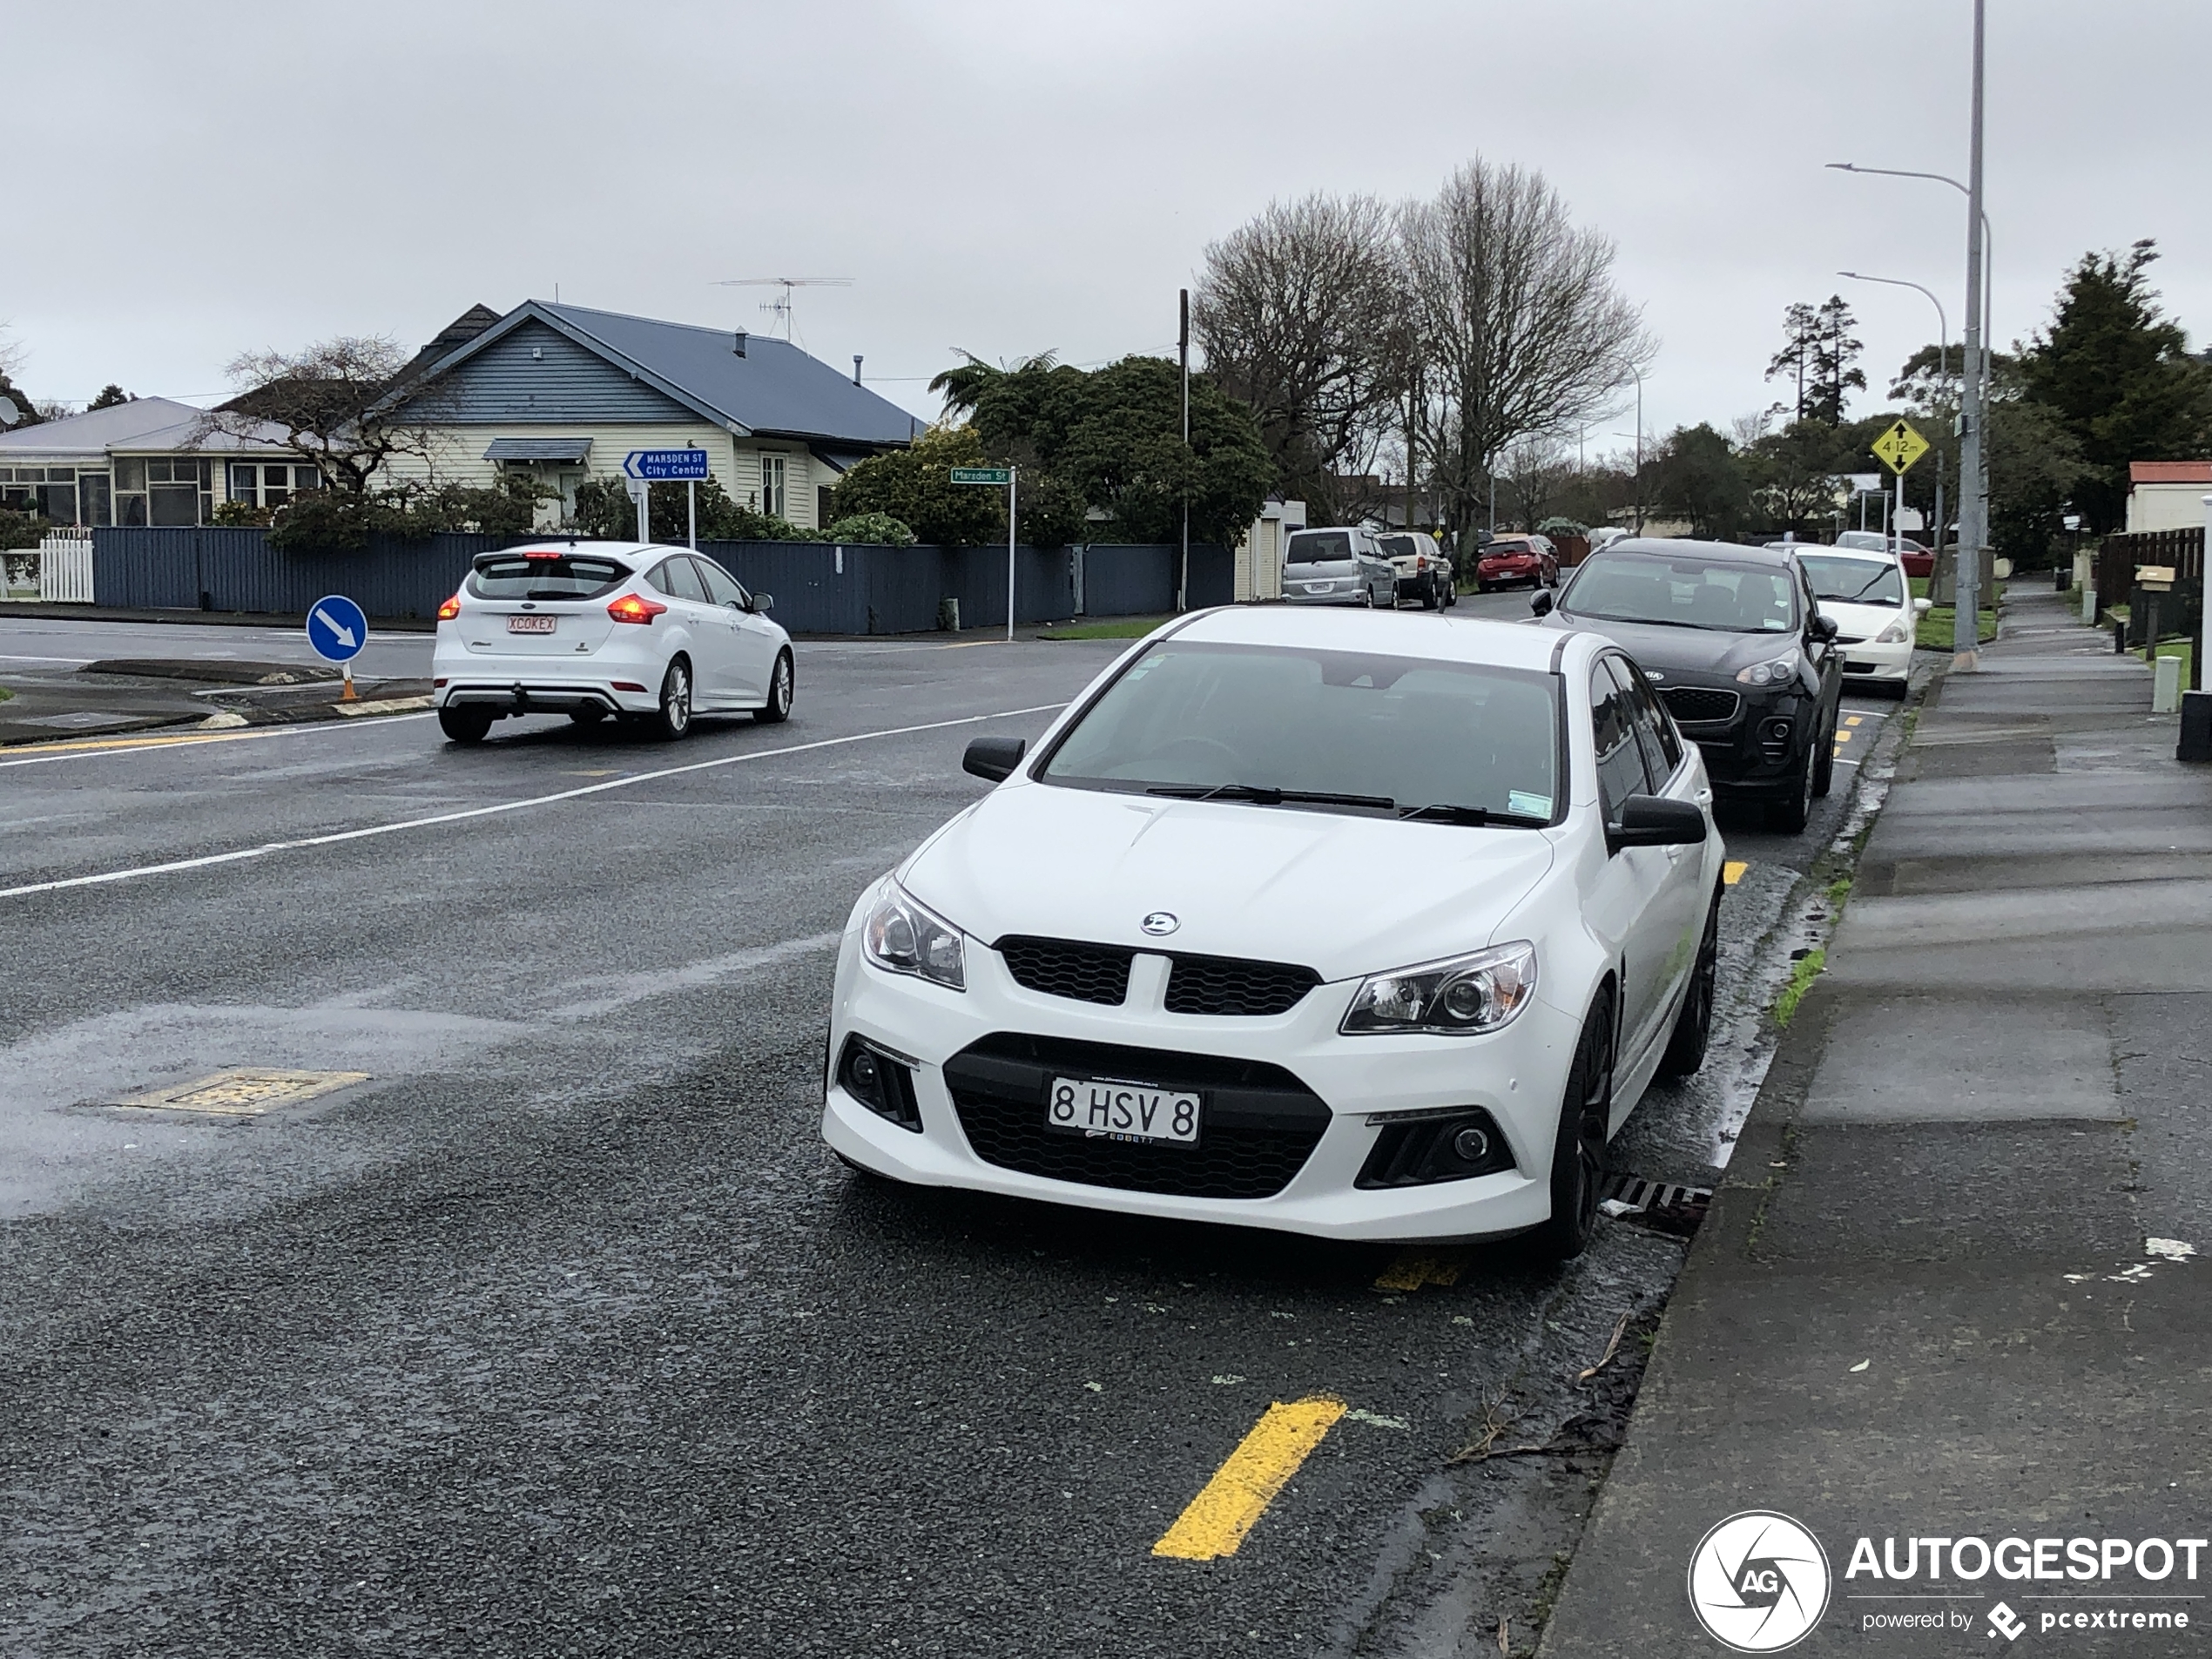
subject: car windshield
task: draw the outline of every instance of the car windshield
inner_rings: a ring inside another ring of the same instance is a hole
[[[1347,531],[1297,533],[1290,538],[1285,556],[1285,562],[1289,563],[1347,561],[1353,558],[1352,539]]]
[[[1269,806],[1426,815],[1448,821],[1540,824],[1554,818],[1559,751],[1554,680],[1543,672],[1318,649],[1224,644],[1170,640],[1150,649],[1069,731],[1041,772],[1043,781],[1078,787],[1187,797],[1207,794]]]
[[[491,599],[551,600],[592,597],[624,580],[631,573],[629,568],[609,557],[587,556],[526,556],[516,555],[485,559],[475,569],[469,583],[475,596]]]
[[[1891,561],[1825,556],[1800,555],[1799,561],[1810,577],[1817,598],[1824,600],[1901,609],[1905,600],[1904,584],[1898,565]]]
[[[1558,604],[1561,610],[1591,619],[1687,626],[1723,631],[1788,633],[1797,626],[1791,576],[1785,569],[1690,557],[1608,552],[1587,560]]]

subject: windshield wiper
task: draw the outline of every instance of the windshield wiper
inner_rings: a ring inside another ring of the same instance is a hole
[[[1539,828],[1548,826],[1549,818],[1450,803],[1433,803],[1424,806],[1399,808],[1399,816],[1405,819],[1435,819],[1468,826],[1500,826]]]
[[[1299,790],[1226,782],[1218,786],[1168,785],[1148,786],[1146,793],[1193,800],[1224,799],[1271,806],[1287,803],[1345,806],[1390,810],[1397,806],[1393,799],[1387,797]]]

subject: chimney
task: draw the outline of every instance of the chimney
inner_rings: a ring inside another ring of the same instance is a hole
[[[861,354],[854,354],[853,359],[853,383],[857,387],[861,384],[861,367],[863,360]]]
[[[735,333],[733,348],[734,354],[741,358],[747,356],[747,344],[748,337],[745,331],[739,330]]]

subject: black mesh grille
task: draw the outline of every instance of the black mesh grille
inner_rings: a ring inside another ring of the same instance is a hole
[[[1217,957],[1178,954],[1174,957],[1163,1005],[1169,1012],[1190,1015],[1261,1016],[1280,1015],[1293,1008],[1321,979],[1314,970],[1300,966]]]
[[[1109,1006],[1119,1006],[1125,1001],[1130,965],[1135,953],[1129,948],[1026,936],[1008,936],[995,945],[1016,982],[1035,992]]]
[[[1301,1169],[1332,1120],[1328,1108],[1289,1071],[1264,1062],[995,1033],[954,1056],[944,1067],[945,1078],[969,1145],[988,1163],[1047,1178],[1115,1189],[1218,1198],[1264,1198],[1280,1192]],[[1190,1148],[1123,1143],[1052,1130],[1046,1124],[1046,1098],[1051,1078],[1061,1076],[1123,1080],[1201,1095],[1201,1141]]]
[[[1666,689],[1662,694],[1673,717],[1684,723],[1708,723],[1725,721],[1734,717],[1741,700],[1737,693],[1729,691],[1686,686]]]

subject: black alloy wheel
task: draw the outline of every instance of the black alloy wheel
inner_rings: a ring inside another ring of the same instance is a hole
[[[692,678],[688,660],[679,656],[671,661],[664,677],[658,711],[649,718],[655,734],[665,740],[678,740],[687,734],[692,720]]]
[[[1710,905],[1695,967],[1657,1075],[1662,1078],[1673,1079],[1691,1076],[1701,1068],[1709,1046],[1716,996],[1720,894],[1716,892]]]
[[[1550,1175],[1551,1217],[1530,1237],[1536,1251],[1547,1259],[1567,1260],[1581,1254],[1594,1232],[1602,1190],[1606,1147],[1609,1136],[1615,1047],[1615,1000],[1609,989],[1602,993],[1586,1020],[1572,1061],[1563,1097]]]
[[[474,706],[449,705],[439,710],[438,718],[442,732],[449,741],[464,745],[482,743],[488,734],[495,718],[489,710]]]
[[[753,711],[753,719],[759,724],[780,724],[789,718],[794,698],[794,669],[791,652],[785,651],[779,652],[772,670],[765,705]]]
[[[1768,828],[1779,833],[1791,834],[1800,833],[1807,827],[1811,813],[1811,805],[1815,796],[1815,759],[1812,745],[1809,743],[1789,781],[1787,795],[1767,803],[1765,816]]]
[[[1833,779],[1837,734],[1840,723],[1840,698],[1826,726],[1825,740],[1820,746],[1816,759],[1812,783],[1812,792],[1815,797],[1824,799],[1829,795]]]

